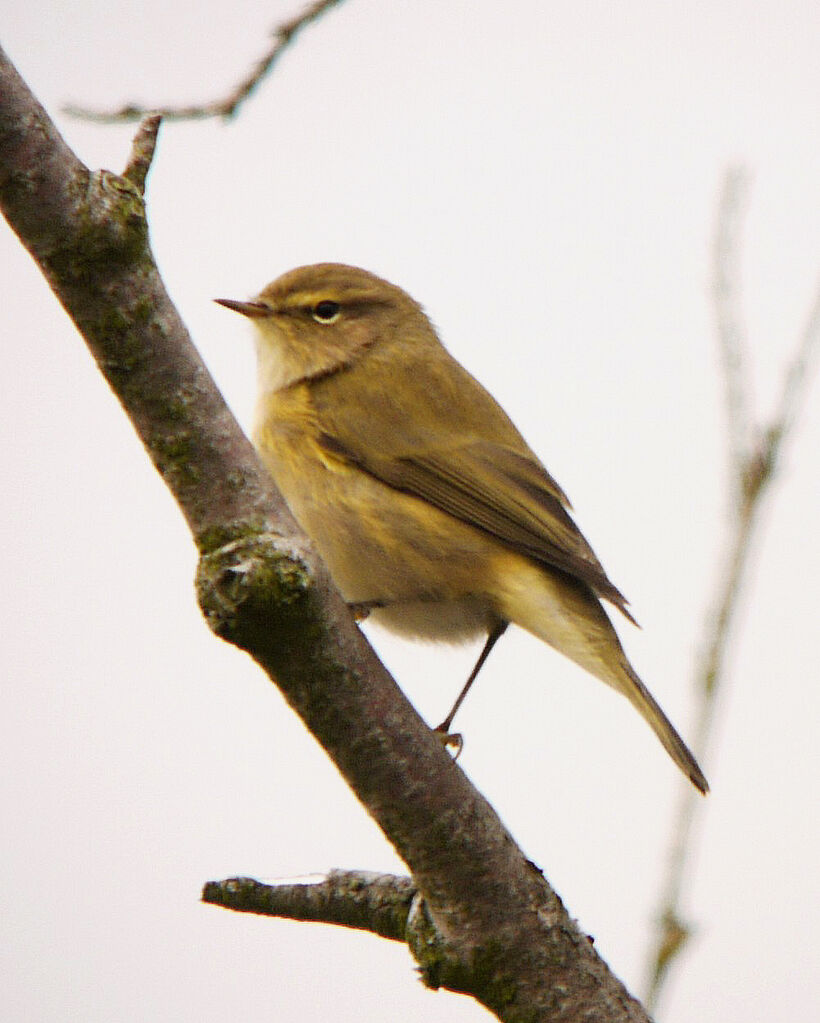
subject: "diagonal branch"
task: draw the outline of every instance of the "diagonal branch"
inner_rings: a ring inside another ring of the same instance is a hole
[[[696,757],[704,763],[714,727],[717,700],[723,681],[723,671],[753,553],[764,497],[779,468],[784,443],[794,434],[811,380],[811,370],[820,350],[820,287],[815,297],[801,336],[786,369],[779,401],[768,427],[756,432],[750,419],[749,396],[743,373],[746,341],[740,328],[738,272],[740,191],[745,187],[746,173],[736,169],[727,172],[720,204],[715,247],[715,314],[725,389],[732,507],[732,518],[720,564],[716,594],[704,622],[701,655],[695,671],[695,684],[700,700],[693,747]],[[666,877],[661,894],[658,931],[651,952],[647,1007],[653,1012],[669,969],[691,934],[680,913],[682,894],[693,849],[700,805],[687,791],[682,791],[673,825]]]
[[[138,133],[127,176],[90,171],[74,155],[0,49],[0,208],[80,331],[185,516],[201,554],[198,577],[199,602],[213,631],[250,653],[281,690],[410,869],[424,903],[411,947],[422,963],[429,983],[472,995],[504,1021],[647,1021],[645,1013],[601,960],[537,868],[526,859],[485,799],[477,792],[381,666],[219,394],[166,293],[151,254],[141,185],[147,172],[157,121],[149,120]]]
[[[784,441],[791,437],[804,404],[811,378],[811,370],[820,350],[820,290],[819,286],[798,346],[785,374],[780,399],[771,423],[766,433],[763,454],[764,464],[772,466],[766,478],[774,472]]]
[[[319,18],[330,9],[340,4],[343,0],[315,0],[300,14],[277,26],[272,32],[272,42],[269,48],[255,64],[249,73],[223,98],[199,105],[148,107],[132,103],[113,111],[100,111],[73,104],[66,105],[64,112],[74,117],[99,123],[109,123],[138,121],[151,112],[158,112],[167,120],[198,120],[219,117],[230,119],[270,72],[288,47],[294,42],[301,30]]]

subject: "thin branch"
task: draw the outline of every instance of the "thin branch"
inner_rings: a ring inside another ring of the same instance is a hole
[[[319,922],[368,931],[391,940],[406,942],[408,918],[418,890],[411,878],[370,872],[333,870],[329,874],[293,879],[279,879],[265,883],[249,878],[233,878],[218,882],[209,882],[203,887],[202,902],[234,910],[294,920]]]
[[[820,349],[820,287],[814,300],[802,334],[786,370],[779,401],[768,428],[753,435],[742,372],[746,342],[738,329],[737,282],[739,225],[737,221],[738,190],[745,177],[741,171],[729,171],[724,184],[716,243],[716,284],[713,293],[727,404],[733,516],[720,565],[716,595],[703,625],[702,653],[695,671],[695,684],[700,700],[693,749],[700,762],[705,762],[715,721],[717,699],[721,687],[734,622],[738,613],[756,542],[763,497],[779,468],[784,442],[794,434],[811,379],[811,369]],[[661,897],[657,936],[651,953],[650,980],[646,1003],[650,1013],[656,1007],[666,976],[690,936],[690,929],[681,918],[680,909],[685,880],[696,840],[695,834],[701,803],[683,788],[673,824],[666,876]]]
[[[721,363],[731,472],[734,476],[746,457],[752,440],[752,424],[750,416],[751,397],[746,361],[748,341],[741,314],[739,258],[741,253],[740,238],[749,187],[749,174],[743,167],[733,167],[726,172],[719,201],[713,250],[714,258],[712,292],[718,347]]]
[[[820,285],[815,300],[807,319],[799,346],[785,375],[780,399],[771,424],[767,432],[764,458],[767,463],[775,463],[780,456],[783,442],[793,434],[795,425],[805,401],[814,360],[819,356],[820,344]]]
[[[247,76],[242,80],[223,98],[200,105],[149,107],[131,103],[113,111],[100,111],[73,104],[65,105],[63,112],[74,117],[99,123],[137,122],[151,112],[158,112],[165,120],[199,120],[218,117],[229,119],[235,115],[242,104],[270,72],[286,50],[294,41],[303,28],[315,21],[332,8],[338,6],[343,0],[316,0],[300,14],[281,24],[272,31],[272,43],[264,55],[256,62]]]
[[[144,196],[147,176],[155,153],[162,116],[156,112],[146,116],[141,123],[132,143],[132,148],[129,160],[123,173],[123,177],[131,181],[137,189],[140,195]]]

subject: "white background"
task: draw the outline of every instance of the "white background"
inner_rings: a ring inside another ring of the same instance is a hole
[[[304,34],[235,122],[165,126],[149,184],[153,248],[172,295],[240,422],[249,423],[255,369],[246,325],[210,300],[249,296],[288,267],[333,259],[360,264],[402,285],[424,303],[453,353],[493,390],[573,500],[580,524],[644,627],[620,629],[636,666],[685,736],[693,725],[692,665],[726,515],[722,419],[708,287],[715,201],[724,167],[740,159],[755,172],[744,246],[744,298],[759,409],[769,411],[811,300],[820,268],[820,13],[815,0],[730,3],[347,2]],[[179,514],[71,325],[10,230],[0,231],[3,601],[0,1017],[17,1021],[481,1020],[489,1014],[467,998],[422,990],[407,950],[365,934],[231,914],[197,902],[203,881],[238,874],[277,876],[336,867],[403,869],[307,732],[248,658],[209,635],[191,590],[196,556]],[[817,786],[820,417],[816,384],[777,481],[737,636],[715,744],[704,766],[712,783],[685,908],[697,931],[658,1015],[667,1022],[732,1023],[810,1018],[818,1005]],[[631,707],[530,637],[514,630],[497,648],[458,722],[468,738],[461,762],[630,988],[639,994],[679,776]],[[59,114],[67,100],[101,106],[209,100],[234,84],[266,46],[266,31],[299,8],[291,2],[22,4],[2,0],[2,42],[82,160],[121,171],[133,129],[84,125]],[[374,633],[378,650],[429,721],[442,717],[476,651],[417,647]]]

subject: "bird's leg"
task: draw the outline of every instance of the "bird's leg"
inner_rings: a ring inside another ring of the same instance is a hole
[[[502,620],[491,629],[480,655],[465,684],[458,696],[450,712],[441,724],[434,730],[441,735],[445,745],[452,745],[458,747],[457,756],[460,752],[462,744],[462,739],[460,735],[450,733],[450,727],[455,716],[477,676],[494,646],[507,629],[509,623]]]
[[[376,600],[370,600],[372,601],[354,602],[347,605],[357,622],[365,620],[372,611],[387,606],[384,602]]]

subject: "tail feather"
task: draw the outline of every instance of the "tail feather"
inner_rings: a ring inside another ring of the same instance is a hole
[[[709,790],[709,785],[696,759],[652,695],[634,671],[626,664],[626,668],[630,683],[621,690],[649,724],[673,760],[699,791],[705,795]]]
[[[701,793],[707,793],[708,784],[696,760],[658,704],[630,665],[613,625],[597,597],[586,584],[561,572],[549,571],[520,558],[514,563],[501,561],[498,586],[500,598],[498,611],[501,618],[521,625],[611,687],[624,694],[647,721],[672,759]]]

